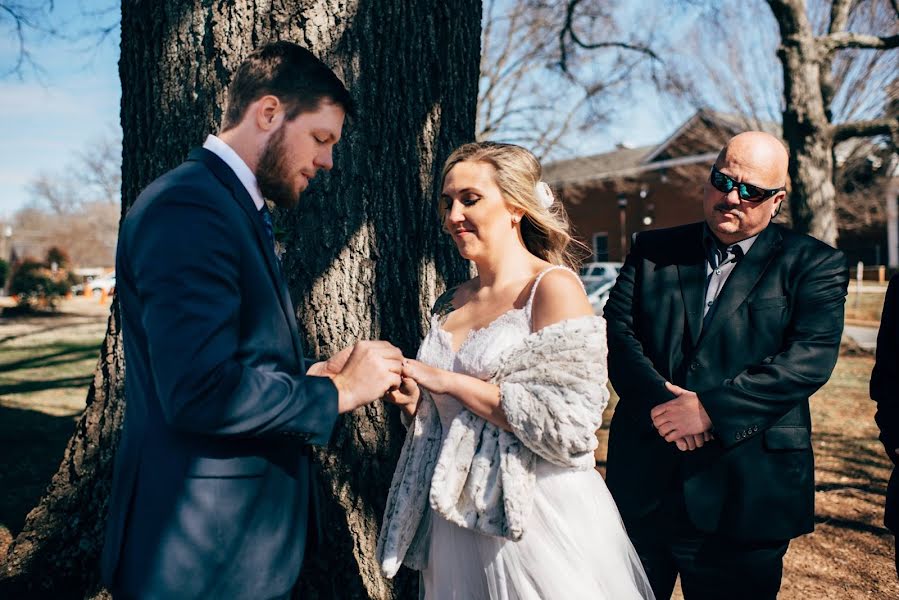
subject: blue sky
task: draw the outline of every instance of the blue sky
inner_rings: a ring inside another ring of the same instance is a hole
[[[76,159],[76,154],[86,150],[91,142],[103,137],[120,136],[119,116],[120,88],[117,69],[119,36],[116,32],[98,45],[52,38],[48,36],[32,35],[27,39],[28,47],[41,70],[37,73],[26,66],[23,79],[7,74],[0,81],[0,219],[7,217],[28,201],[27,183],[44,170],[50,173],[61,172]],[[82,17],[78,2],[57,2],[52,16],[53,22],[62,23],[66,31],[80,31],[96,25],[100,17]],[[0,72],[7,72],[15,62],[18,46],[6,21],[0,31]]]
[[[121,94],[118,76],[119,34],[117,30],[98,45],[33,35],[28,38],[29,48],[41,70],[38,74],[26,67],[23,80],[9,74],[0,80],[0,220],[4,220],[30,200],[27,184],[42,172],[59,173],[75,161],[77,153],[87,150],[91,142],[104,137],[120,136],[119,109]],[[638,146],[661,141],[678,125],[683,115],[666,115],[654,94],[648,92],[621,112],[603,135],[585,139],[581,151],[586,154],[611,150],[618,141]],[[78,31],[115,20],[115,13],[85,18],[80,12],[96,6],[109,6],[111,2],[83,0],[78,2],[57,2],[51,18],[67,31]],[[9,28],[0,27],[0,72],[7,71],[14,63],[18,48]]]

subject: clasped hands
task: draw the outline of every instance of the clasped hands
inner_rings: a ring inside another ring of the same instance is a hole
[[[674,399],[654,407],[650,413],[653,424],[660,436],[668,442],[673,442],[680,451],[691,451],[701,447],[713,438],[711,433],[712,423],[710,418],[701,403],[696,393],[667,382],[664,386],[672,393],[676,395]]]
[[[327,360],[315,363],[307,370],[307,375],[331,378],[338,390],[338,412],[344,413],[382,398],[400,407],[410,416],[414,415],[420,395],[419,385],[437,393],[444,391],[443,371],[403,356],[401,351],[390,343],[382,341],[363,341],[342,350]]]

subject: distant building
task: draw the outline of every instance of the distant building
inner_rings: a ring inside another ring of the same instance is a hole
[[[750,128],[744,120],[709,110],[699,110],[670,136],[659,144],[637,148],[621,146],[612,152],[549,163],[544,167],[544,177],[564,203],[576,235],[593,249],[593,261],[622,261],[629,249],[632,234],[644,230],[670,227],[702,220],[702,186],[722,146],[733,135]],[[862,259],[866,264],[887,263],[887,226],[881,222],[869,227],[840,232],[839,246],[846,252],[851,264]],[[757,126],[780,138],[779,125],[764,123]],[[789,226],[789,210],[785,207],[775,221]]]

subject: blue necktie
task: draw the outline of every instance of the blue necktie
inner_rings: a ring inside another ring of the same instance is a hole
[[[273,252],[275,251],[275,241],[272,218],[269,209],[263,203],[263,207],[259,210],[268,239]],[[275,252],[276,258],[278,254]]]

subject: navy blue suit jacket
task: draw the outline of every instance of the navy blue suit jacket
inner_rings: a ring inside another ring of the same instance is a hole
[[[698,529],[744,540],[785,540],[812,530],[814,523],[814,476],[809,399],[828,379],[838,357],[849,274],[842,253],[816,240],[771,223],[759,236],[727,280],[716,301],[717,309],[704,327],[702,323],[706,280],[706,257],[702,242],[702,222],[674,228],[639,233],[605,307],[609,341],[609,377],[620,397],[610,428],[606,481],[626,522],[641,518],[670,498],[669,494],[682,493],[690,519]],[[650,409],[675,397],[664,386],[665,380],[697,393],[713,424],[715,440],[694,451],[681,452],[661,438],[651,423]]]
[[[104,581],[115,593],[142,598],[266,598],[288,593],[298,577],[308,531],[311,491],[309,444],[327,444],[337,417],[337,393],[330,379],[305,376],[303,353],[290,297],[253,201],[232,170],[211,151],[194,149],[187,161],[150,184],[129,210],[120,230],[116,269],[126,364],[124,425],[116,456],[102,566]]]

